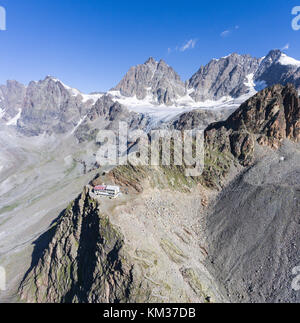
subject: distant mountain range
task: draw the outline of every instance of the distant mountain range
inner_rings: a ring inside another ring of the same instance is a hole
[[[223,58],[211,60],[206,66],[202,66],[189,80],[184,83],[175,71],[163,61],[157,62],[152,58],[143,64],[131,68],[119,84],[112,91],[119,91],[122,96],[129,97],[135,97],[139,100],[143,100],[147,99],[154,104],[179,105],[183,102],[184,97],[190,105],[196,102],[204,102],[208,100],[216,101],[226,97],[237,98],[255,90],[260,90],[265,87],[279,83],[285,85],[292,82],[297,88],[300,88],[300,62],[287,56],[279,50],[271,50],[267,56],[259,59],[251,57],[250,55],[239,55],[235,53]]]
[[[256,58],[246,55],[232,54],[226,57],[211,60],[206,66],[202,66],[188,81],[183,82],[175,71],[162,60],[158,62],[151,57],[143,64],[132,67],[116,87],[106,93],[85,94],[64,84],[59,80],[49,76],[38,82],[31,82],[26,86],[15,81],[10,81],[0,87],[0,120],[11,126],[16,126],[24,134],[31,135],[74,132],[94,111],[98,100],[108,95],[111,100],[103,100],[107,105],[103,108],[107,110],[116,102],[120,103],[126,115],[132,111],[147,115],[150,109],[160,106],[162,108],[182,107],[182,110],[174,110],[176,114],[188,109],[198,108],[231,107],[237,102],[237,106],[260,90],[271,85],[292,83],[300,91],[300,62],[290,57],[278,50],[271,50],[268,55],[262,58]],[[173,110],[168,109],[164,115],[172,114]],[[159,119],[163,110],[156,111]]]

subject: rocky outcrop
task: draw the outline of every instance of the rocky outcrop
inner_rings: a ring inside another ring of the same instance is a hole
[[[284,86],[280,85],[276,85],[272,87],[264,90],[246,102],[227,120],[227,124],[235,131],[241,131],[245,129],[251,133],[259,136],[258,141],[263,144],[264,143],[276,149],[284,139],[289,139],[297,142],[300,138],[300,100],[296,89],[291,85]]]
[[[280,85],[276,85],[262,91],[247,101],[225,121],[213,124],[206,129],[206,142],[208,146],[221,152],[231,153],[244,166],[250,165],[253,160],[254,144],[256,141],[261,145],[266,145],[277,150],[285,138],[293,141],[298,142],[300,138],[300,101],[296,89],[291,85],[284,86]]]
[[[147,128],[150,121],[149,117],[139,113],[131,112],[125,107],[119,103],[113,101],[109,95],[105,95],[97,101],[88,111],[86,116],[80,125],[75,129],[75,135],[79,142],[83,142],[93,140],[95,140],[99,131],[104,130],[111,130],[117,133],[119,130],[119,126],[121,122],[126,123],[129,130],[143,129]]]
[[[70,303],[99,302],[103,303],[108,302],[112,303],[129,301],[134,289],[132,267],[130,261],[122,251],[124,243],[123,237],[112,225],[107,218],[100,213],[100,206],[94,201],[90,199],[88,190],[85,190],[79,198],[71,204],[47,235],[51,237],[49,244],[36,265],[26,277],[20,291],[21,298],[29,302],[59,302]]]
[[[153,103],[170,105],[176,102],[179,97],[184,96],[186,92],[184,84],[176,72],[162,60],[156,62],[153,58],[149,58],[144,64],[132,67],[118,85],[112,90],[120,91],[122,95],[130,97],[136,96],[138,100],[142,100],[149,96]]]
[[[267,146],[273,149],[278,149],[284,140],[288,139],[295,142],[299,141],[300,104],[298,93],[294,86],[290,85],[284,86],[280,85],[276,85],[260,92],[248,100],[225,121],[214,123],[207,127],[205,131],[205,167],[202,175],[204,184],[210,188],[221,189],[224,185],[224,179],[231,170],[233,165],[245,167],[250,166],[254,162],[255,150],[255,145]],[[188,119],[184,120],[182,130],[186,129],[190,129],[191,124],[195,124],[195,116],[193,112]]]

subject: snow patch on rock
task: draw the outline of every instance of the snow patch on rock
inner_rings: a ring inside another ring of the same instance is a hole
[[[5,124],[9,125],[7,126],[16,126],[19,119],[20,119],[22,111],[22,109],[19,109],[18,114]]]

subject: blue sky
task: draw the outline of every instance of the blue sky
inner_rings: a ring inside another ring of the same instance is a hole
[[[0,31],[0,83],[2,84],[8,79],[15,79],[26,84],[31,80],[41,80],[48,74],[59,78],[68,85],[75,87],[84,92],[105,91],[117,84],[130,66],[142,63],[151,56],[158,60],[162,58],[177,71],[183,80],[187,79],[203,65],[213,58],[221,57],[233,52],[246,53],[259,57],[266,55],[270,49],[289,47],[287,54],[300,60],[300,31],[294,31],[291,27],[292,16],[291,12],[293,7],[300,4],[300,0],[291,1],[283,0],[204,1],[198,0],[150,0],[50,0],[0,0],[0,5],[6,8],[7,16],[7,31]]]

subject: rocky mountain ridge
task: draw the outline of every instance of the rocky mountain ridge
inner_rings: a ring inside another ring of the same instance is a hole
[[[101,123],[100,129],[103,129],[103,124],[114,121],[116,125],[120,121],[125,121],[134,126],[139,126],[139,120],[147,119],[144,116],[137,113],[129,112],[127,108],[112,100],[110,95],[98,93],[87,95],[81,93],[77,90],[67,86],[60,81],[48,75],[44,80],[37,82],[32,82],[26,87],[14,81],[8,81],[6,86],[1,86],[1,91],[3,99],[0,103],[2,112],[0,116],[5,123],[9,126],[16,126],[18,131],[25,136],[38,136],[43,134],[50,135],[55,134],[57,135],[70,133],[75,135],[81,141],[81,137],[90,138],[91,132],[95,129],[90,129],[97,120]],[[82,132],[86,130],[84,134]]]

